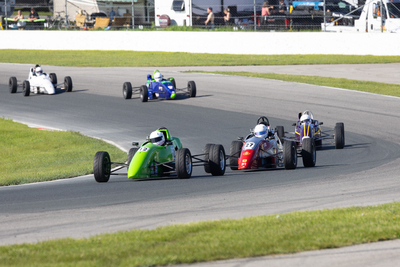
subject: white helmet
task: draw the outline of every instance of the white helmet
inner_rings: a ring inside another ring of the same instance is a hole
[[[43,72],[42,68],[40,67],[36,67],[35,71],[37,75],[41,75]]]
[[[307,114],[305,114],[301,116],[300,121],[301,123],[310,122],[311,122],[311,117]]]
[[[153,131],[150,135],[150,142],[154,143],[153,144],[161,146],[164,145],[165,141],[165,137],[164,137],[163,133],[162,133],[159,131]]]
[[[266,135],[269,130],[267,126],[263,124],[258,124],[254,129],[254,133],[256,137],[261,137],[265,135]]]
[[[162,76],[160,72],[156,72],[154,75],[154,78],[156,82],[161,82],[162,80]]]

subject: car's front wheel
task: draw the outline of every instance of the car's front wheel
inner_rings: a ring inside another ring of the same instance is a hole
[[[30,95],[30,85],[29,81],[25,80],[24,82],[23,80],[23,94],[25,97]]]
[[[12,94],[17,92],[17,90],[18,84],[17,86],[17,81],[16,77],[10,77],[9,82],[9,90],[11,94],[12,92]]]
[[[189,96],[191,97],[195,97],[196,95],[196,85],[194,81],[189,81],[188,84],[187,88]]]
[[[141,97],[141,102],[147,102],[148,100],[148,89],[146,85],[142,85],[140,89],[141,91],[141,92],[140,99]]]
[[[123,95],[124,99],[131,99],[132,95],[132,86],[130,82],[125,82],[123,85]]]
[[[64,88],[66,92],[71,92],[73,88],[73,86],[71,77],[67,76],[64,79]]]
[[[230,148],[230,154],[229,163],[231,170],[238,170],[238,161],[241,155],[241,152],[243,144],[241,141],[232,141]]]
[[[226,164],[225,151],[223,146],[219,144],[215,144],[210,148],[209,155],[209,159],[210,171],[213,176],[219,176],[224,175],[226,168]]]
[[[176,168],[176,172],[179,179],[186,179],[191,177],[192,173],[192,158],[189,149],[185,148],[181,148],[176,151],[176,159],[175,164]]]
[[[95,180],[100,183],[108,182],[111,172],[111,162],[110,157],[108,152],[104,151],[100,151],[95,154],[95,156],[93,166],[94,176]]]

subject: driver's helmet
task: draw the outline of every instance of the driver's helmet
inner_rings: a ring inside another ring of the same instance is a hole
[[[162,74],[160,72],[156,72],[154,75],[154,80],[157,82],[161,82],[162,80]]]
[[[43,71],[41,67],[36,67],[35,72],[37,76],[38,74],[38,76],[43,74]]]
[[[256,137],[262,137],[266,135],[267,133],[268,135],[269,129],[266,125],[262,124],[258,124],[254,129],[254,133]]]
[[[303,114],[305,115],[302,115],[300,119],[300,123],[310,123],[311,121],[311,117],[307,114]]]
[[[156,145],[162,146],[163,144],[164,146],[165,140],[164,134],[159,131],[153,131],[150,135],[150,142]]]

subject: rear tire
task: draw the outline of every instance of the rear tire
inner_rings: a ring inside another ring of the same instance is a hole
[[[73,86],[71,77],[67,76],[64,79],[64,88],[66,92],[71,92],[73,88]]]
[[[241,151],[243,146],[243,143],[240,141],[233,141],[231,142],[230,151],[230,156],[229,161],[230,169],[233,170],[238,170],[238,161],[241,155]]]
[[[17,92],[17,88],[18,86],[16,77],[10,77],[9,82],[9,89],[11,94],[15,93]]]
[[[25,97],[30,95],[30,85],[29,81],[25,80],[24,82],[23,80],[23,94]]]
[[[128,169],[129,169],[130,164],[134,156],[138,149],[137,147],[133,147],[135,148],[131,148],[128,153],[127,161]]]
[[[204,149],[204,161],[205,161],[204,165],[204,169],[206,173],[211,173],[209,162],[209,154],[210,150],[213,145],[214,144],[206,144],[205,148]]]
[[[131,99],[132,95],[132,86],[130,82],[125,82],[123,85],[123,95],[124,99]]]
[[[295,169],[297,166],[297,151],[296,147],[295,142],[291,141],[288,141],[283,144],[283,157],[284,165],[285,169]]]
[[[344,126],[344,123],[340,122],[341,123],[336,123],[335,130],[335,148],[338,149],[343,149],[345,144]]]
[[[194,81],[189,81],[188,84],[187,88],[189,96],[191,97],[195,97],[196,95],[196,85]]]
[[[141,92],[140,99],[141,97],[141,102],[147,102],[148,100],[148,89],[146,85],[142,85],[140,89],[141,91]]]
[[[176,159],[175,164],[176,168],[176,172],[179,179],[186,179],[191,177],[192,171],[192,158],[189,149],[185,148],[181,148],[176,151]]]
[[[281,138],[285,136],[284,127],[285,126],[277,126],[276,128],[277,134],[280,139],[282,144],[284,143],[284,140],[282,139]]]
[[[108,182],[111,172],[111,162],[110,157],[108,152],[104,151],[100,151],[95,154],[94,162],[93,165],[94,177],[97,182],[102,183]]]
[[[57,83],[57,77],[55,73],[50,73],[49,76],[51,83],[52,81],[52,83],[54,87]]]
[[[305,138],[303,139],[302,148],[302,153],[303,163],[304,167],[314,167],[316,163],[316,147],[314,139],[310,138]]]
[[[226,166],[225,151],[223,146],[219,144],[214,144],[211,148],[209,152],[209,161],[211,174],[214,176],[219,176],[224,175],[226,168]]]

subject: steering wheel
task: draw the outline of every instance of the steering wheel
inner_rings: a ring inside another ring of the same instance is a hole
[[[264,124],[266,126],[270,126],[268,118],[264,116],[262,116],[258,118],[257,123],[258,124]]]

